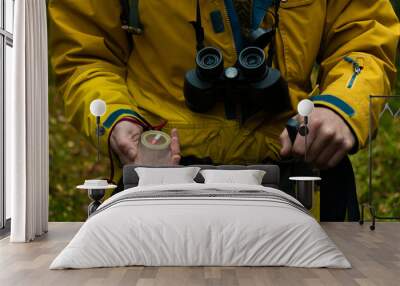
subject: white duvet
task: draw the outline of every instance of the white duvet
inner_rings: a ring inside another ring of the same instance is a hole
[[[108,267],[135,265],[158,266],[276,266],[350,268],[350,264],[342,253],[330,239],[316,220],[296,205],[301,203],[277,189],[251,185],[213,184],[178,184],[180,185],[145,186],[128,189],[106,200],[94,215],[87,220],[72,240],[51,264],[50,269]],[[233,192],[245,191],[245,195],[221,197],[206,196],[198,197],[188,195],[180,197],[178,193],[187,191],[197,192],[202,194],[228,191]],[[163,192],[176,190],[178,194],[173,197],[130,198],[138,195],[138,192]],[[246,191],[262,191],[271,198],[246,197]]]

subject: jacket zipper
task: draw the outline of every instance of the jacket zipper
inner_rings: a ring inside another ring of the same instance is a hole
[[[227,6],[224,6],[225,16],[226,23],[231,27],[232,27],[231,24],[230,19],[227,8],[225,7]],[[232,39],[232,43],[233,49],[236,54],[237,56],[238,54],[238,53],[235,43],[234,39]]]
[[[233,16],[233,11],[227,6],[226,1],[233,1],[231,0],[224,0],[224,4],[225,18],[227,22],[228,25],[230,26],[233,39],[232,38],[233,46],[234,50],[236,54],[237,57],[239,53],[239,52],[238,48],[236,44],[236,41],[234,33],[235,33],[233,25],[231,20]]]
[[[347,88],[350,89],[353,87],[356,80],[358,76],[361,72],[363,68],[357,61],[350,57],[346,56],[345,58],[344,56],[344,60],[349,63],[352,64],[353,68],[353,73],[349,81],[348,80]]]

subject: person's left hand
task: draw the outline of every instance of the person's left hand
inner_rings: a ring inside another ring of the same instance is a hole
[[[342,118],[330,109],[317,106],[309,117],[309,125],[308,123],[309,133],[307,136],[307,162],[311,163],[320,169],[324,169],[331,168],[337,165],[343,158],[353,147],[356,141],[352,132]],[[305,137],[298,134],[293,146],[287,132],[286,127],[280,136],[282,147],[280,152],[282,157],[293,155],[297,157],[304,156],[305,148]],[[299,115],[294,118],[299,120]]]

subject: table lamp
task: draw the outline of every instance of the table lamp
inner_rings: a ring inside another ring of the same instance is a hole
[[[114,189],[118,186],[111,184],[109,184],[107,180],[99,179],[93,179],[89,180],[85,180],[84,184],[76,187],[79,189],[83,189],[88,191],[88,196],[92,201],[88,207],[88,216],[94,213],[101,204],[101,201],[103,198],[107,189]],[[105,135],[105,128],[101,125],[100,121],[100,117],[104,115],[106,111],[106,104],[103,100],[99,99],[94,99],[90,104],[90,113],[96,117],[96,126],[97,148],[97,162],[100,158],[100,136]]]
[[[303,124],[300,124],[294,120],[288,121],[287,128],[293,144],[294,142],[298,131],[300,135],[305,137],[305,142],[304,163],[307,159],[307,136],[309,132],[308,124],[309,122],[309,117],[312,112],[314,108],[314,103],[310,100],[306,99],[299,102],[297,109],[300,116],[303,116],[304,119]],[[291,181],[295,181],[296,185],[295,196],[307,209],[311,210],[313,206],[315,187],[315,182],[321,180],[321,177],[307,176],[294,176],[289,178]]]
[[[106,110],[106,103],[102,100],[100,99],[96,99],[91,102],[90,107],[90,111],[92,115],[96,117],[96,126],[97,146],[97,161],[99,161],[100,157],[100,136],[104,135],[105,131],[104,127],[100,124],[100,117],[105,114]]]
[[[304,121],[303,125],[300,126],[299,131],[300,135],[304,136],[305,138],[305,145],[304,160],[306,163],[307,159],[307,136],[309,132],[308,126],[308,122],[309,116],[312,112],[314,108],[314,105],[312,101],[308,99],[304,99],[298,104],[297,108],[299,115],[303,116],[304,117]]]

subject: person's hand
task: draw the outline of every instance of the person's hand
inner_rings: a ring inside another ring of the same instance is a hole
[[[309,125],[308,123],[309,133],[307,136],[307,162],[311,163],[318,168],[323,169],[331,168],[337,165],[343,158],[353,147],[356,141],[351,130],[339,115],[327,108],[318,107],[314,109],[309,118]],[[298,157],[304,156],[305,148],[305,137],[298,134],[293,146],[287,132],[286,127],[280,136],[282,147],[280,152],[282,157],[286,157],[290,155]],[[297,121],[300,117],[296,117]]]
[[[120,121],[114,128],[110,138],[110,144],[112,149],[118,156],[120,160],[123,165],[131,163],[140,163],[140,154],[138,154],[138,146],[139,142],[143,129],[140,125],[127,121]],[[178,165],[181,158],[180,153],[180,146],[179,142],[178,133],[176,129],[171,130],[171,152],[170,165]]]

